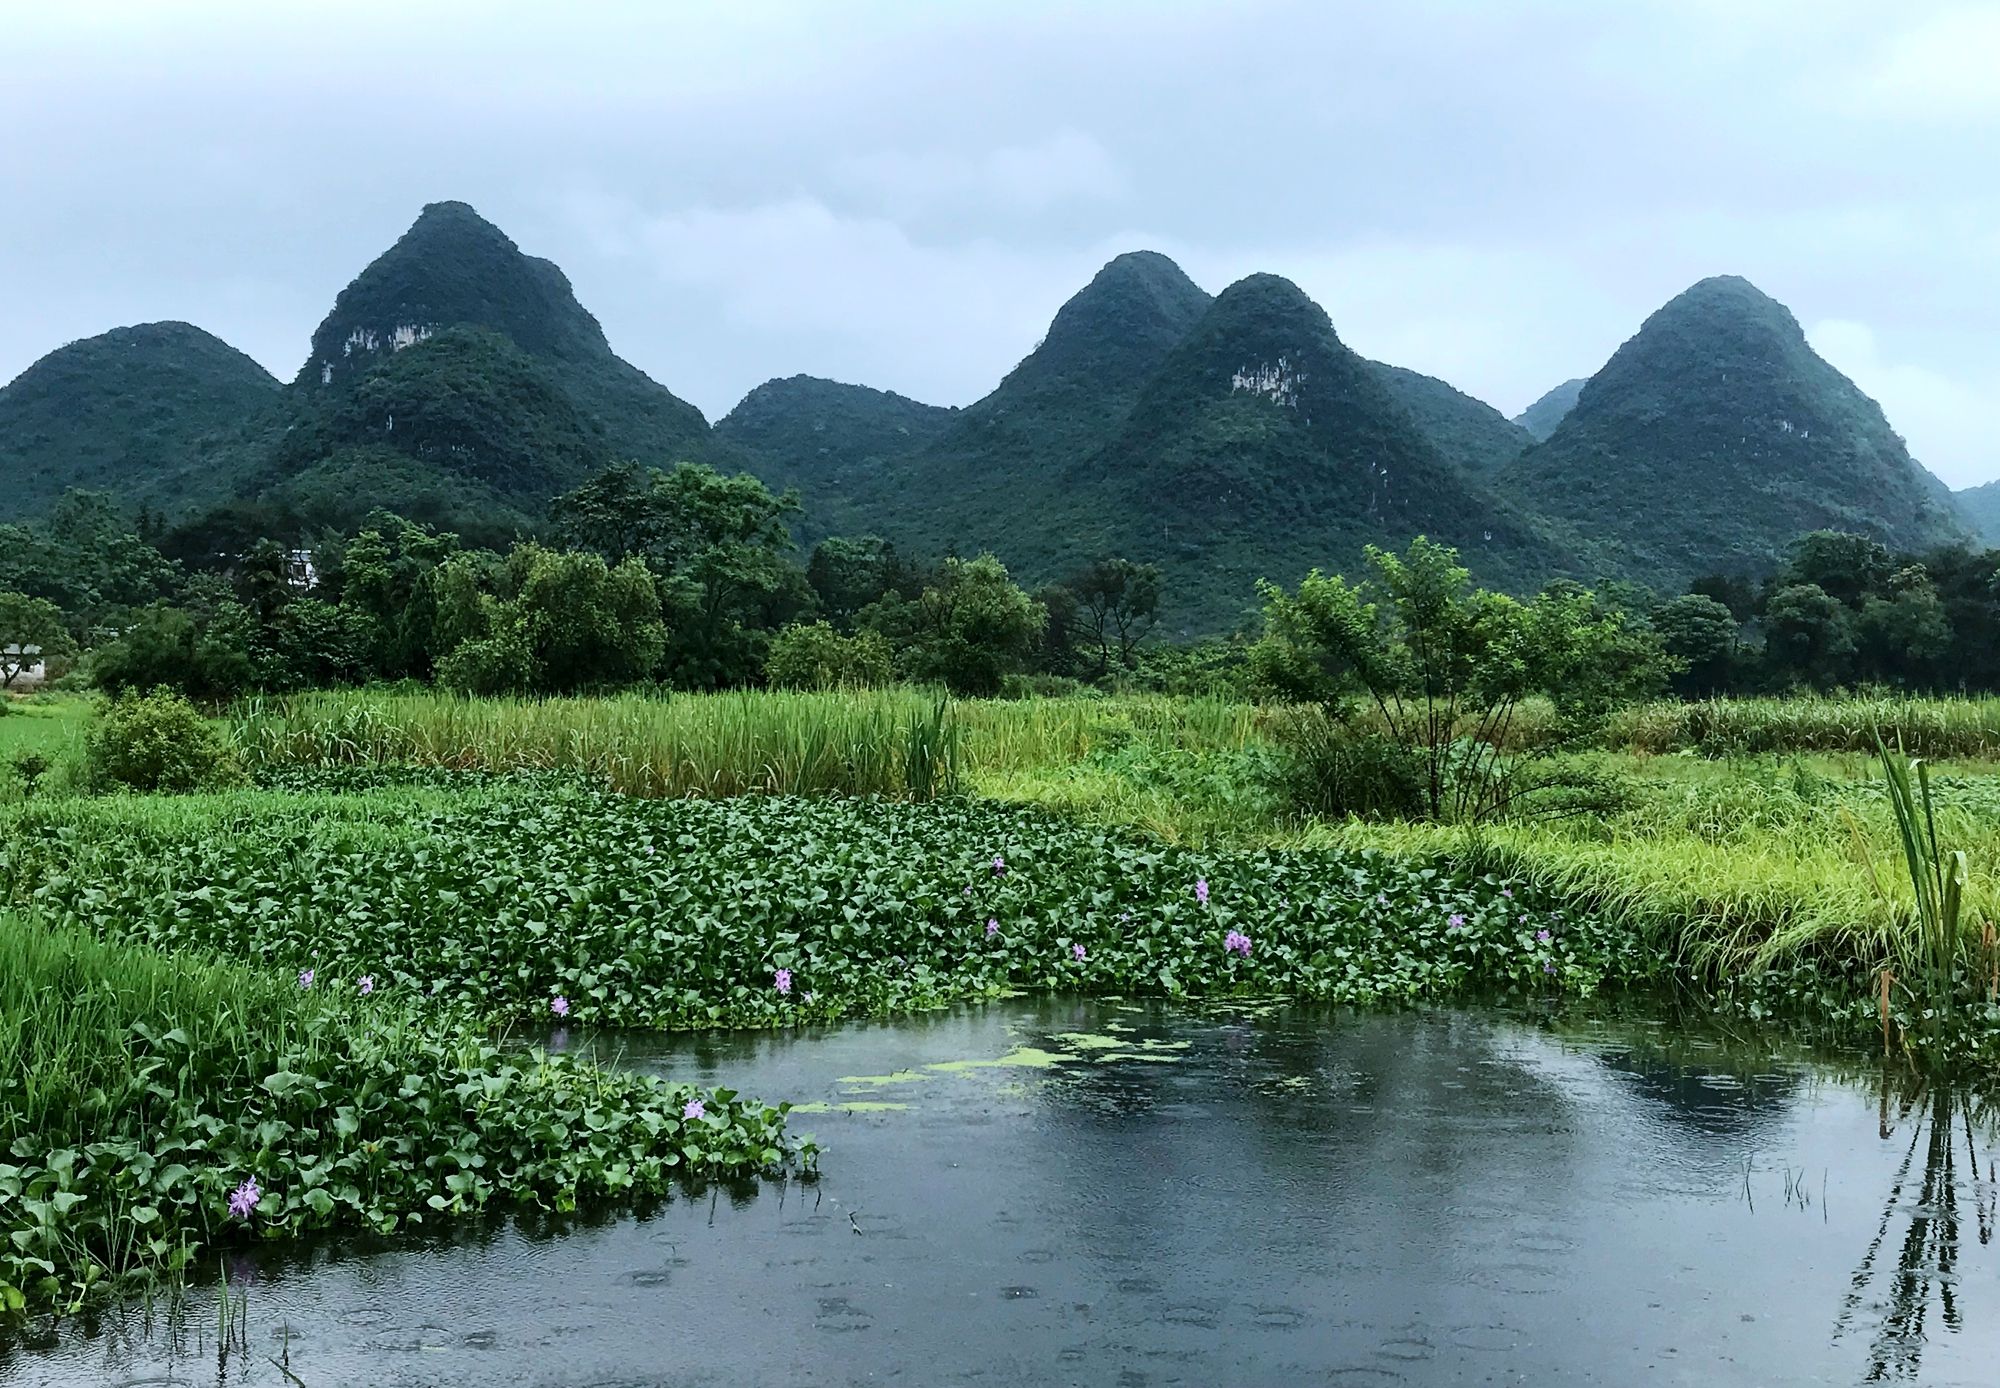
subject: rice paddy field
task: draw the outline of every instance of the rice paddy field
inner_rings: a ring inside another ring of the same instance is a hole
[[[499,1210],[613,1210],[761,1175],[812,1176],[821,1154],[782,1096],[645,1075],[616,1060],[625,1038],[705,1031],[787,1034],[1026,998],[1146,999],[1185,1008],[1295,1004],[1366,1009],[1500,1005],[1558,1019],[1632,997],[1667,998],[1722,1024],[1851,1055],[1921,1036],[1965,1075],[2000,1064],[2000,979],[1989,922],[2000,918],[2000,703],[1872,700],[1742,701],[1629,709],[1584,757],[1604,794],[1585,811],[1464,826],[1301,815],[1282,792],[1287,709],[1152,696],[964,703],[908,690],[523,701],[358,690],[248,703],[218,714],[245,779],[229,789],[175,796],[93,790],[84,750],[92,703],[77,696],[14,702],[0,718],[0,1067],[20,1078],[0,1107],[0,1316],[59,1318],[249,1245],[446,1226]],[[1982,939],[1948,1018],[1883,985],[1936,907],[1912,885],[1894,795],[1872,750],[1877,733],[1928,760],[1934,841],[1965,858],[1953,905]]]

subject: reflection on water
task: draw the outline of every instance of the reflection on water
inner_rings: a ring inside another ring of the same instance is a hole
[[[1933,1311],[1948,1332],[1963,1330],[1963,1313],[1959,1291],[1962,1218],[1968,1206],[1979,1246],[1992,1244],[1996,1204],[1995,1173],[1990,1150],[1982,1170],[1980,1133],[1991,1133],[1991,1124],[1975,1115],[1976,1102],[1944,1086],[1926,1085],[1920,1077],[1885,1072],[1880,1085],[1879,1135],[1886,1142],[1908,1134],[1873,1235],[1855,1271],[1836,1326],[1837,1340],[1864,1326],[1869,1332],[1868,1382],[1917,1379],[1927,1343],[1926,1324]],[[1893,1265],[1884,1254],[1893,1248]]]
[[[375,1384],[1073,1384],[1990,1382],[2000,1338],[1992,1125],[1960,1094],[1870,1072],[1763,1056],[1667,1025],[1623,1022],[1557,1032],[1492,1013],[1456,1010],[1387,1016],[1271,1008],[1195,1016],[1154,1006],[1039,1000],[801,1036],[708,1036],[628,1043],[622,1063],[806,1103],[798,1121],[827,1145],[822,1181],[709,1190],[648,1209],[545,1222],[506,1221],[412,1241],[240,1254],[228,1275],[244,1302],[233,1351],[220,1349],[211,1287],[176,1328],[129,1313],[42,1345],[0,1350],[0,1383]]]

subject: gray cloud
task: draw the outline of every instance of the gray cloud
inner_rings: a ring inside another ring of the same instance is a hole
[[[1167,251],[1212,290],[1253,269],[1288,274],[1322,302],[1357,350],[1442,375],[1512,413],[1557,380],[1593,370],[1656,305],[1703,274],[1741,272],[1793,307],[1823,353],[1879,398],[1925,462],[1957,485],[2000,474],[1983,404],[2000,397],[2000,189],[1990,175],[2000,135],[2000,4],[1686,0],[1246,4],[478,4],[202,5],[73,2],[14,9],[0,41],[1,380],[60,342],[149,317],[195,320],[289,377],[335,292],[431,199],[461,197],[567,271],[619,350],[714,417],[765,377],[805,370],[952,404],[974,399],[1031,346],[1060,302],[1113,253],[1143,245]]]

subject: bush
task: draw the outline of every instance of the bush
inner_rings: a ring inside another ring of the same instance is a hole
[[[121,786],[142,791],[186,792],[237,783],[243,775],[227,739],[181,695],[161,686],[144,697],[128,691],[106,707],[86,736],[86,759],[92,781],[100,786]]]
[[[825,621],[787,626],[773,638],[765,663],[766,680],[774,687],[816,689],[873,687],[888,684],[893,676],[893,655],[887,640],[877,631],[862,631],[845,636]]]
[[[1343,728],[1311,713],[1301,713],[1282,735],[1288,756],[1279,773],[1280,791],[1288,803],[1299,812],[1326,817],[1376,819],[1415,819],[1425,817],[1428,801],[1423,753],[1386,735]]]
[[[491,636],[463,641],[437,662],[435,674],[439,685],[453,692],[471,696],[489,696],[525,692],[533,683],[534,655],[518,625],[510,623]]]

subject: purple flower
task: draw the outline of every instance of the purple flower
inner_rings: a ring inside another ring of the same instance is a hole
[[[552,1000],[550,1006],[552,1013],[559,1017],[565,1017],[569,1015],[570,1005],[566,997],[557,994]]]
[[[228,1197],[228,1206],[231,1216],[237,1218],[248,1219],[261,1199],[261,1190],[254,1175],[244,1180]]]
[[[359,992],[361,996],[368,996],[375,990],[375,983],[372,975],[363,975],[359,983]]]
[[[992,872],[995,877],[1005,876],[1008,868],[1003,857],[997,855],[993,858],[991,866]]]
[[[774,974],[774,986],[781,995],[789,995],[792,989],[793,979],[792,971],[787,968],[778,968]]]
[[[1084,945],[1080,943],[1075,943],[1072,947],[1072,953],[1074,958],[1077,962],[1081,962],[1085,960],[1087,953]]]
[[[1247,959],[1251,953],[1252,942],[1246,933],[1232,929],[1225,937],[1225,951]]]
[[[973,895],[973,887],[969,884],[964,887],[963,892],[964,895],[969,898]]]
[[[1554,974],[1557,968],[1553,962],[1545,962],[1543,971],[1547,974]]]
[[[1375,901],[1378,906],[1388,906],[1388,900],[1385,894],[1378,893]]]
[[[1535,938],[1537,942],[1545,944],[1549,942],[1552,938],[1550,930],[1542,929],[1536,932]]]
[[[1515,895],[1510,888],[1503,888],[1501,893],[1504,898],[1512,900]]]
[[[705,1118],[705,1105],[701,1098],[697,1097],[689,1100],[683,1108],[683,1120],[697,1120]]]
[[[300,971],[298,975],[298,987],[302,990],[311,989],[315,978],[315,970],[310,967]]]
[[[1000,926],[996,918],[989,918],[986,923],[985,928],[985,934],[988,939],[991,939],[999,933]]]
[[[1462,913],[1452,913],[1448,919],[1448,927],[1453,930],[1460,930],[1465,927],[1466,919]]]
[[[1206,906],[1209,899],[1209,888],[1205,878],[1198,878],[1194,886],[1194,894],[1199,904]]]

